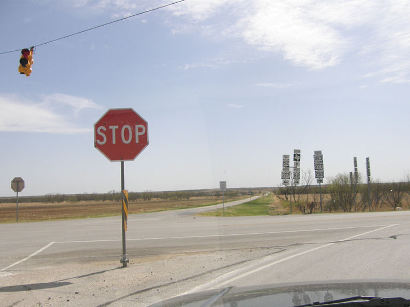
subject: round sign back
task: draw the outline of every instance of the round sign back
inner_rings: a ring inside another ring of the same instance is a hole
[[[20,177],[15,177],[11,182],[11,187],[14,192],[20,192],[24,189],[25,185],[24,180]]]

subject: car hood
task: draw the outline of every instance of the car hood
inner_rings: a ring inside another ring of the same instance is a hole
[[[355,296],[394,297],[402,297],[410,300],[410,282],[396,281],[356,281],[351,281],[316,283],[308,283],[288,284],[269,286],[248,287],[244,288],[232,287],[217,290],[213,290],[180,296],[152,305],[152,307],[165,306],[254,306],[295,306],[317,302],[321,302],[340,299]]]

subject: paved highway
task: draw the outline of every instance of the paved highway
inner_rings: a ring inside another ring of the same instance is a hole
[[[339,280],[399,280],[410,281],[409,259],[410,247],[410,212],[329,214],[264,217],[199,217],[192,214],[206,207],[194,210],[181,210],[129,216],[127,239],[130,267],[121,270],[119,262],[121,251],[121,224],[120,217],[34,223],[10,224],[0,225],[0,300],[14,306],[71,304],[88,306],[129,305],[145,306],[176,295],[229,286],[247,286],[303,282]]]

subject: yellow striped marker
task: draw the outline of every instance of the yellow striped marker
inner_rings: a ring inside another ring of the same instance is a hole
[[[124,230],[127,231],[127,227],[128,209],[128,203],[129,205],[128,196],[128,192],[127,190],[123,190],[122,193],[122,202],[124,214]]]

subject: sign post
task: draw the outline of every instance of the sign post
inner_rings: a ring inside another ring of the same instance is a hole
[[[222,191],[223,197],[223,217],[224,215],[224,193],[226,190],[226,181],[220,181],[220,190]]]
[[[370,162],[369,157],[366,157],[366,161],[367,177],[367,189],[368,207],[369,212],[370,210],[371,205],[370,194],[370,184],[371,180],[370,175]]]
[[[129,260],[126,253],[126,239],[128,208],[128,193],[125,189],[124,170],[124,161],[134,160],[139,153],[148,145],[148,123],[132,109],[111,109],[104,114],[94,126],[94,146],[111,161],[121,161],[121,182],[122,204],[122,256],[120,261],[123,265],[123,267],[127,267]]]
[[[125,191],[124,172],[124,161],[121,161],[121,182],[122,208],[122,256],[120,260],[120,264],[121,262],[125,268],[126,267],[129,260],[127,257],[126,252],[126,234],[127,228],[128,206],[128,194],[126,190]]]
[[[284,186],[288,186],[290,181],[290,156],[288,155],[283,155],[283,165],[282,169],[281,178],[283,180],[283,184]]]
[[[294,160],[293,175],[293,180],[295,185],[298,185],[300,182],[300,168],[301,150],[299,149],[294,149],[294,157],[293,162]]]
[[[322,199],[322,195],[321,184],[323,183],[324,173],[323,156],[321,151],[314,151],[314,161],[315,177],[317,180],[318,185],[319,183],[320,201],[320,209],[322,213],[323,211]]]
[[[353,161],[354,163],[354,177],[355,183],[354,181],[355,186],[355,190],[357,185],[358,184],[359,178],[358,170],[357,157],[354,157]]]
[[[20,192],[24,189],[25,185],[25,184],[24,180],[20,177],[15,177],[11,182],[11,187],[14,192],[16,192],[16,221],[18,224],[19,216],[19,192]]]
[[[358,191],[359,176],[358,169],[357,157],[353,157],[354,170],[353,177],[354,182],[353,183],[353,193],[354,201],[356,201],[356,198]]]
[[[293,167],[292,186],[293,190],[293,194],[297,193],[296,192],[296,186],[299,185],[300,181],[300,168],[301,150],[299,149],[294,149],[293,160],[294,164]],[[292,214],[293,210],[293,204],[291,200],[290,202],[290,214]]]

